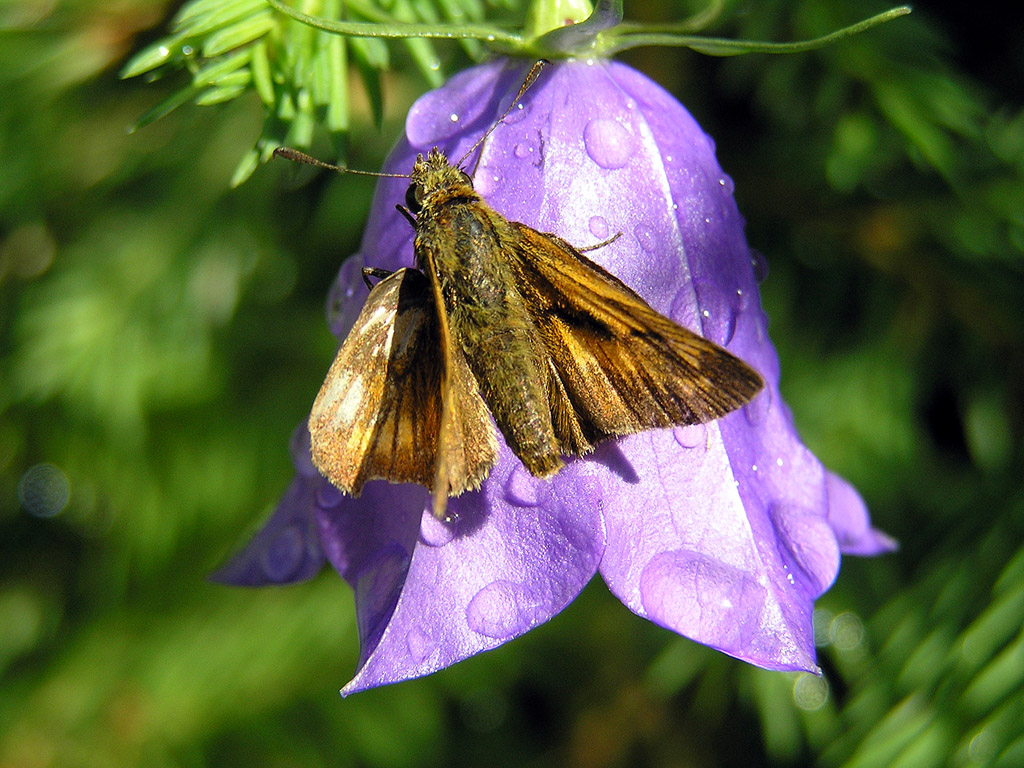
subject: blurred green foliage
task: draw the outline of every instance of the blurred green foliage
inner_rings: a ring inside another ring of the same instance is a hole
[[[125,130],[183,83],[118,79],[128,60],[164,33],[174,6],[130,0],[107,4],[21,1],[0,7],[0,599],[0,767],[18,766],[748,766],[752,765],[915,766],[1024,765],[1024,449],[1024,180],[1024,58],[1015,21],[940,2],[837,46],[800,56],[711,59],[676,50],[637,50],[624,57],[678,94],[716,140],[722,166],[733,176],[752,245],[767,255],[772,270],[762,289],[782,363],[784,392],[811,449],[861,489],[879,526],[901,539],[901,553],[874,561],[849,558],[816,615],[824,678],[759,671],[633,618],[596,582],[561,617],[507,646],[423,680],[338,699],[357,657],[351,593],[332,572],[297,588],[242,591],[207,584],[204,577],[275,502],[292,475],[286,442],[305,415],[334,348],[323,319],[324,294],[339,263],[355,249],[373,185],[362,177],[336,178],[271,164],[235,190],[228,183],[264,126],[259,95],[178,109],[131,135]],[[379,91],[351,88],[352,166],[373,169],[399,131],[406,107],[427,84],[399,48]],[[774,41],[818,36],[876,10],[836,0],[756,0],[725,16],[718,33]],[[677,19],[677,2],[627,3],[629,19]],[[464,49],[435,45],[444,70],[464,65]]]

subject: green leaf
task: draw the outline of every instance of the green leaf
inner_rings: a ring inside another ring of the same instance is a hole
[[[203,56],[214,57],[235,49],[247,44],[264,36],[277,25],[272,11],[267,9],[246,18],[238,23],[212,33],[205,39],[202,49]]]
[[[253,79],[253,83],[264,105],[269,108],[273,106],[275,101],[275,89],[272,77],[267,44],[264,40],[251,47],[251,68]]]
[[[130,59],[120,72],[120,77],[126,79],[140,75],[176,60],[180,60],[183,56],[180,47],[184,36],[178,36],[164,39],[145,48]]]

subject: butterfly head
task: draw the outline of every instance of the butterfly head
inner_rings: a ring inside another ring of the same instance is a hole
[[[406,205],[412,213],[417,214],[426,207],[439,204],[447,200],[458,197],[476,197],[471,177],[459,167],[452,165],[445,154],[435,146],[426,157],[418,155],[410,175],[411,183],[406,193]]]

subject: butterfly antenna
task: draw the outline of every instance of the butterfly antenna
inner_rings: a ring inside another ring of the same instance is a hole
[[[409,178],[408,174],[385,173],[356,170],[328,163],[298,150],[286,147],[277,147],[274,151],[273,156],[342,173],[391,178]]]
[[[517,94],[503,114],[492,125],[462,157],[456,165],[461,168],[463,163],[476,149],[478,149],[491,134],[517,106],[526,92],[536,81],[545,65],[551,63],[544,58],[534,63],[524,80]]]

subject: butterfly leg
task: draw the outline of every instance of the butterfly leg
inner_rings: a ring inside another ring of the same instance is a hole
[[[362,270],[362,276],[367,288],[372,290],[374,286],[370,281],[370,278],[384,279],[392,275],[393,271],[372,267],[364,267]]]
[[[576,247],[562,238],[552,233],[541,233],[547,238],[564,247],[568,247],[569,251],[575,251],[579,253],[583,253],[596,250],[606,246],[614,242],[622,236],[622,232],[619,232],[609,238],[596,244],[584,247]]]
[[[409,210],[400,204],[396,204],[396,208],[408,221],[413,227],[415,229],[417,225],[416,219]]]
[[[621,230],[611,237],[605,240],[593,245],[578,248],[577,250],[584,253],[596,250],[606,246],[614,242],[622,236]]]

